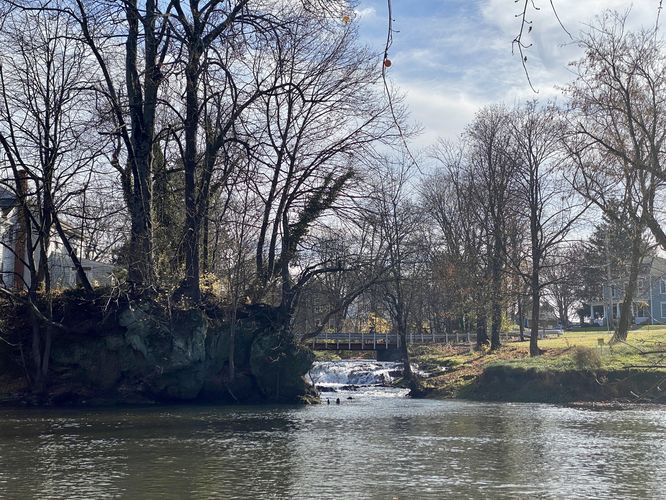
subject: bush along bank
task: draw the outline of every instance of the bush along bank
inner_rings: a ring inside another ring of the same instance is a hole
[[[141,404],[167,402],[256,403],[291,403],[316,401],[316,392],[304,379],[314,359],[312,352],[294,342],[290,335],[284,334],[278,309],[262,305],[248,306],[238,312],[233,345],[234,372],[232,377],[229,370],[231,328],[224,308],[169,308],[152,299],[110,304],[63,296],[56,305],[63,314],[62,328],[54,335],[48,378],[38,390],[28,384],[25,353],[29,351],[29,326],[23,318],[28,317],[20,306],[14,306],[5,325],[11,325],[5,335],[8,340],[0,350],[0,400],[7,404],[61,405],[74,404]]]

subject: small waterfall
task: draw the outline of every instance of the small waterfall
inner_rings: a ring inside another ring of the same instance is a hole
[[[402,363],[392,362],[382,362],[367,360],[347,360],[348,361],[315,362],[309,373],[309,377],[313,384],[321,391],[331,391],[362,387],[378,387],[389,386],[396,377],[400,377],[402,373]]]

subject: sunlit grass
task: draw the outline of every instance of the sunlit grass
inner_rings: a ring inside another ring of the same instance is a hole
[[[583,348],[593,349],[599,356],[602,370],[641,369],[665,369],[658,366],[666,364],[666,353],[640,354],[651,351],[666,351],[666,327],[643,326],[642,328],[630,331],[626,343],[609,344],[613,334],[606,331],[580,331],[568,332],[559,337],[544,339],[539,341],[539,346],[544,352],[543,356],[533,357],[516,357],[516,359],[505,359],[498,362],[518,367],[551,370],[569,370],[582,369],[574,362],[573,355],[576,349]],[[515,344],[518,351],[529,353],[529,342]]]
[[[666,353],[640,354],[649,351],[666,351],[666,327],[645,326],[629,332],[627,342],[610,345],[612,334],[604,330],[567,332],[559,337],[540,339],[538,344],[543,353],[540,357],[529,357],[529,342],[507,341],[498,352],[479,352],[466,347],[435,346],[421,346],[413,349],[413,354],[416,361],[428,368],[470,366],[474,365],[480,367],[492,364],[501,364],[526,369],[561,371],[587,369],[577,364],[574,358],[577,349],[589,349],[594,351],[593,356],[599,355],[600,369],[609,371],[616,370],[666,370]]]

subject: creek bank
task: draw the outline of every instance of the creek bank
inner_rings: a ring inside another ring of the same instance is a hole
[[[658,369],[632,369],[619,366],[606,366],[584,367],[577,367],[571,356],[576,353],[576,348],[551,349],[542,357],[530,359],[519,346],[506,346],[496,353],[449,349],[437,352],[427,351],[416,353],[415,359],[429,366],[433,376],[421,380],[417,389],[411,392],[409,396],[439,399],[465,399],[478,401],[555,403],[560,404],[583,403],[666,403],[666,391],[662,391],[666,378],[666,371]],[[607,364],[616,364],[617,358],[611,358]]]
[[[666,372],[630,370],[599,371],[575,370],[562,371],[515,367],[503,365],[493,365],[484,368],[477,374],[468,373],[461,376],[455,376],[454,372],[421,381],[418,387],[410,392],[410,397],[440,399],[465,399],[474,401],[552,403],[564,404],[573,403],[666,403],[666,393],[659,388],[666,382]]]
[[[583,402],[639,402],[666,403],[666,395],[657,388],[666,381],[666,373],[657,371],[620,370],[608,371],[600,370],[595,372],[584,370],[559,371],[530,369],[500,365],[487,366],[480,375],[458,389],[456,397],[481,401],[510,402],[566,403]]]
[[[315,358],[310,350],[294,342],[293,337],[283,334],[278,309],[264,305],[246,306],[237,316],[234,347],[235,376],[231,380],[229,371],[231,326],[226,311],[220,307],[174,309],[154,300],[145,300],[105,303],[101,300],[84,301],[74,296],[65,295],[58,300],[55,308],[65,328],[54,336],[48,381],[40,391],[30,391],[25,382],[27,370],[22,367],[30,350],[30,328],[24,306],[3,307],[3,312],[11,314],[5,324],[11,326],[5,335],[7,342],[0,349],[0,402],[11,405],[102,405],[206,402],[211,403],[288,403],[317,401],[316,393],[304,378]]]

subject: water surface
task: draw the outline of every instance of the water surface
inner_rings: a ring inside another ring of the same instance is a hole
[[[659,408],[638,407],[622,411],[595,411],[534,404],[487,404],[452,401],[410,400],[393,391],[374,389],[362,392],[324,394],[330,398],[341,397],[341,404],[300,407],[186,407],[101,410],[0,410],[0,498],[334,498],[609,498],[663,498],[666,493],[666,412]]]

